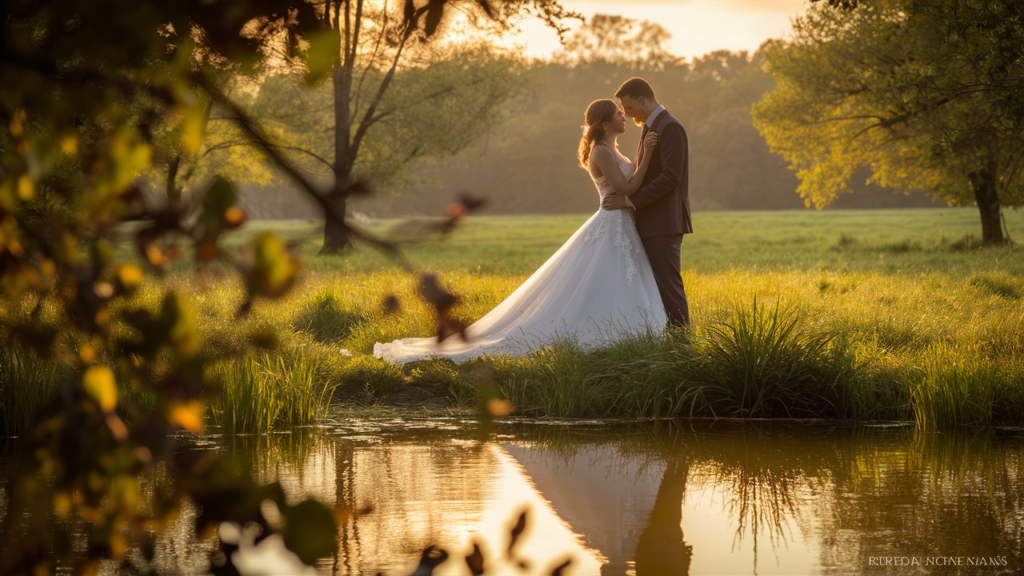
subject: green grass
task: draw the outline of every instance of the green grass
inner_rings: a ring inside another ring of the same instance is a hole
[[[980,224],[976,208],[937,209],[740,212],[699,212],[693,215],[695,233],[686,237],[683,243],[683,270],[696,274],[720,274],[733,270],[822,271],[847,274],[884,274],[1001,272],[1014,276],[1024,276],[1024,260],[1017,249],[980,247]],[[411,261],[422,268],[497,276],[527,275],[544,262],[591,214],[572,215],[504,216],[470,216],[445,242],[425,241],[406,246],[406,253]],[[317,257],[322,239],[322,224],[298,221],[265,221],[252,223],[230,241],[239,246],[259,230],[271,230],[298,244],[308,268],[318,272],[372,273],[390,265],[386,258],[370,250],[347,256]],[[1024,212],[1009,210],[1005,214],[1010,235],[1019,242],[1024,238]],[[371,220],[372,230],[404,229],[404,219]]]
[[[7,436],[19,435],[25,432],[36,413],[56,392],[60,384],[67,375],[61,364],[45,361],[29,350],[11,347],[13,348],[0,348],[0,429]]]
[[[308,222],[253,222],[227,240],[237,247],[262,230],[272,230],[296,245],[304,257],[304,275],[296,290],[281,301],[256,304],[248,318],[237,322],[233,312],[242,300],[242,284],[233,280],[200,280],[181,263],[163,280],[140,291],[138,301],[155,305],[167,286],[181,291],[192,304],[205,337],[231,345],[273,329],[281,335],[280,350],[218,367],[227,395],[213,408],[214,419],[233,430],[263,430],[313,419],[329,398],[373,404],[408,384],[435,388],[461,406],[474,406],[483,383],[489,383],[522,414],[574,416],[651,416],[700,415],[768,417],[813,416],[859,419],[915,419],[923,427],[1014,425],[1024,423],[1024,332],[1024,251],[1018,244],[981,248],[976,239],[977,215],[974,209],[926,209],[918,210],[697,213],[694,234],[683,240],[682,265],[694,326],[687,334],[636,333],[603,350],[584,350],[571,341],[559,341],[525,358],[498,357],[459,365],[441,359],[398,368],[371,357],[373,343],[434,334],[433,312],[416,297],[416,279],[371,249],[335,256],[318,256],[322,226]],[[409,244],[404,253],[419,269],[433,271],[461,298],[453,313],[468,323],[480,318],[513,291],[563,243],[589,215],[471,217],[444,242],[430,240]],[[1024,214],[1010,211],[1006,219],[1013,238],[1024,236]],[[398,296],[402,309],[389,315],[381,304],[389,293]],[[409,228],[403,221],[372,221],[376,231]]]
[[[331,398],[333,387],[320,371],[317,357],[302,348],[290,348],[279,354],[258,353],[236,360],[226,361],[212,368],[213,375],[219,382],[222,388],[220,393],[214,395],[210,405],[211,418],[223,431],[231,433],[248,432],[263,432],[273,429],[309,424],[322,415]]]

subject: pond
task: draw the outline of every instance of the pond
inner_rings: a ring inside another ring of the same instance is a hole
[[[1005,574],[1024,570],[1024,431],[999,431],[945,434],[916,432],[912,425],[851,425],[820,421],[693,420],[650,422],[511,420],[496,422],[486,429],[458,417],[384,415],[377,417],[337,416],[316,427],[269,435],[201,438],[190,450],[216,450],[250,468],[260,481],[280,481],[295,502],[311,497],[343,512],[338,555],[320,560],[313,574],[412,574],[427,546],[436,545],[451,554],[434,574],[470,574],[465,558],[479,545],[487,574],[548,574],[568,561],[561,574]],[[186,528],[195,510],[186,510],[173,528],[159,538],[156,557],[163,571],[200,574],[208,569],[212,540],[196,540]],[[269,549],[247,548],[247,562],[273,573]],[[525,510],[527,525],[509,554],[512,527]]]

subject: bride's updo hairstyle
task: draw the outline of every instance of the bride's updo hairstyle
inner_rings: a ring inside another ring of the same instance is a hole
[[[616,103],[609,99],[600,99],[592,102],[588,107],[585,113],[585,123],[582,127],[583,133],[578,150],[578,157],[582,168],[589,170],[588,163],[592,148],[595,142],[604,138],[605,134],[603,124],[612,120],[617,107]]]

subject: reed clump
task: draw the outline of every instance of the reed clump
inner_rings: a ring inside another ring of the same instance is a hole
[[[998,414],[1002,423],[1015,418],[1011,414],[1016,411],[1016,420],[1021,420],[1020,410],[1024,405],[1021,400],[1021,388],[1024,378],[1018,363],[1003,364],[992,361],[976,351],[945,343],[929,348],[908,371],[907,380],[913,383],[910,400],[917,425],[929,429],[950,429],[961,425],[976,426],[992,426]]]
[[[333,388],[328,380],[322,377],[316,357],[300,349],[291,349],[278,353],[263,352],[219,363],[212,370],[212,376],[220,383],[220,393],[212,397],[209,406],[211,420],[227,433],[262,432],[312,423],[323,414],[331,399]]]
[[[767,306],[755,297],[751,307],[735,306],[727,319],[705,326],[698,340],[691,386],[686,391],[694,397],[691,405],[714,415],[776,417],[813,416],[837,416],[838,388],[842,386],[844,377],[855,370],[848,356],[832,346],[835,334],[808,329],[794,304],[784,305],[780,302]]]
[[[62,364],[42,359],[30,350],[15,346],[10,347],[0,347],[0,427],[6,436],[16,436],[26,431],[33,418],[41,407],[52,398],[61,383],[70,375]]]

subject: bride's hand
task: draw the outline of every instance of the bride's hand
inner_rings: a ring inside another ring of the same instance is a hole
[[[605,210],[618,210],[630,207],[630,204],[626,202],[626,197],[621,194],[612,192],[605,195],[602,200],[601,204],[601,208]]]
[[[653,131],[649,131],[644,140],[644,148],[649,149],[653,147],[657,144],[657,133]]]

